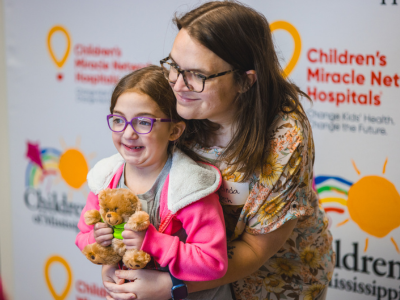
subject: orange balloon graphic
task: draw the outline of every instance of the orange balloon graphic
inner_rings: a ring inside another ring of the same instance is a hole
[[[68,149],[60,156],[59,165],[59,169],[62,177],[68,185],[78,190],[86,181],[86,177],[89,170],[87,162],[83,154],[79,150],[75,149]]]
[[[292,56],[287,65],[284,69],[283,72],[284,77],[288,77],[291,72],[292,72],[298,61],[300,57],[301,49],[301,40],[300,35],[296,28],[291,24],[285,21],[276,21],[270,24],[271,33],[272,32],[276,30],[284,30],[288,32],[292,37],[294,41],[294,50]]]
[[[50,55],[57,67],[60,68],[63,66],[67,59],[70,51],[71,45],[71,40],[70,36],[68,32],[63,26],[57,25],[50,29],[47,39],[47,44]],[[67,42],[67,46],[63,56],[59,60],[55,55],[55,54],[51,45],[51,39],[54,33],[56,33],[57,32],[61,32],[65,37]]]
[[[391,182],[384,178],[379,176],[365,176],[350,187],[348,194],[347,205],[350,216],[353,221],[359,225],[362,230],[376,237],[380,238],[384,237],[396,228],[400,226],[400,196],[395,186]]]
[[[51,257],[47,260],[47,261],[45,265],[45,279],[50,292],[55,300],[64,300],[67,296],[71,288],[72,282],[72,272],[70,267],[68,263],[63,257],[56,255]],[[54,290],[53,284],[50,278],[50,266],[55,263],[60,263],[65,269],[67,273],[67,282],[64,289],[61,294],[58,294],[55,289]]]

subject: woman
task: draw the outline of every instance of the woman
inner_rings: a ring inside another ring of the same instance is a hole
[[[161,62],[177,99],[177,110],[182,117],[189,120],[186,139],[198,153],[219,167],[224,178],[224,184],[220,191],[220,201],[223,206],[228,239],[229,266],[226,275],[218,280],[207,282],[187,282],[189,293],[231,284],[236,299],[325,299],[328,284],[331,278],[336,257],[331,247],[332,237],[327,228],[328,222],[312,188],[314,152],[314,145],[310,125],[300,103],[299,97],[306,96],[299,88],[284,78],[274,48],[268,23],[264,16],[239,2],[208,2],[174,20],[180,32],[176,36],[170,55]],[[113,278],[102,277],[109,295],[107,299],[136,299],[164,299],[169,299],[172,284],[168,274],[141,270],[137,271],[117,271]],[[134,282],[121,285],[113,284],[119,279],[138,279]]]

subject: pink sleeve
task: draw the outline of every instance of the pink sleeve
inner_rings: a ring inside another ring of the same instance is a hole
[[[82,252],[83,249],[86,245],[95,243],[95,241],[93,233],[93,225],[87,225],[84,220],[84,215],[86,211],[95,209],[99,211],[99,204],[98,197],[92,192],[90,192],[88,196],[86,204],[81,213],[81,215],[78,224],[78,228],[80,231],[77,236],[75,242],[75,243]]]
[[[228,266],[226,234],[222,209],[218,199],[218,195],[214,193],[182,209],[177,213],[176,217],[181,223],[187,234],[187,238],[186,243],[180,242],[178,237],[158,232],[152,225],[148,228],[141,250],[145,251],[155,258],[163,267],[168,265],[172,275],[182,280],[193,281],[206,281],[220,278],[225,275]]]

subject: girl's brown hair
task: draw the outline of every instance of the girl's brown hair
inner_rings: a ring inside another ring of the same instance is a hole
[[[302,96],[310,98],[294,84],[283,77],[283,73],[274,46],[269,25],[265,17],[255,10],[236,1],[216,1],[206,3],[181,16],[175,16],[174,21],[179,30],[183,29],[187,30],[188,34],[239,71],[234,73],[235,80],[245,92],[240,94],[235,101],[238,108],[234,135],[221,158],[227,161],[232,167],[232,172],[238,171],[244,173],[244,180],[248,179],[257,169],[262,171],[268,155],[270,128],[275,117],[280,113],[297,113],[300,118],[306,118],[299,97]],[[209,137],[218,129],[218,125],[206,120],[191,120],[187,122],[186,139],[204,146],[214,146],[208,144]],[[256,70],[257,80],[251,87],[245,73],[249,70]]]
[[[111,99],[110,112],[113,113],[115,107],[118,99],[121,95],[127,92],[136,92],[148,95],[156,102],[162,112],[170,119],[174,120],[175,122],[184,121],[178,114],[176,108],[176,99],[172,90],[168,82],[163,75],[161,67],[153,65],[149,65],[149,66],[136,70],[122,78],[117,84],[112,94]],[[174,148],[178,148],[186,153],[190,157],[196,161],[200,160],[199,156],[183,144],[179,138],[177,141],[171,142],[168,148],[168,152],[172,153]]]

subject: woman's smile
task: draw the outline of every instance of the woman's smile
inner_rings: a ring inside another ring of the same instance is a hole
[[[184,104],[185,103],[190,103],[195,101],[202,100],[199,98],[191,97],[177,93],[174,95],[176,95],[177,101],[178,101]]]

